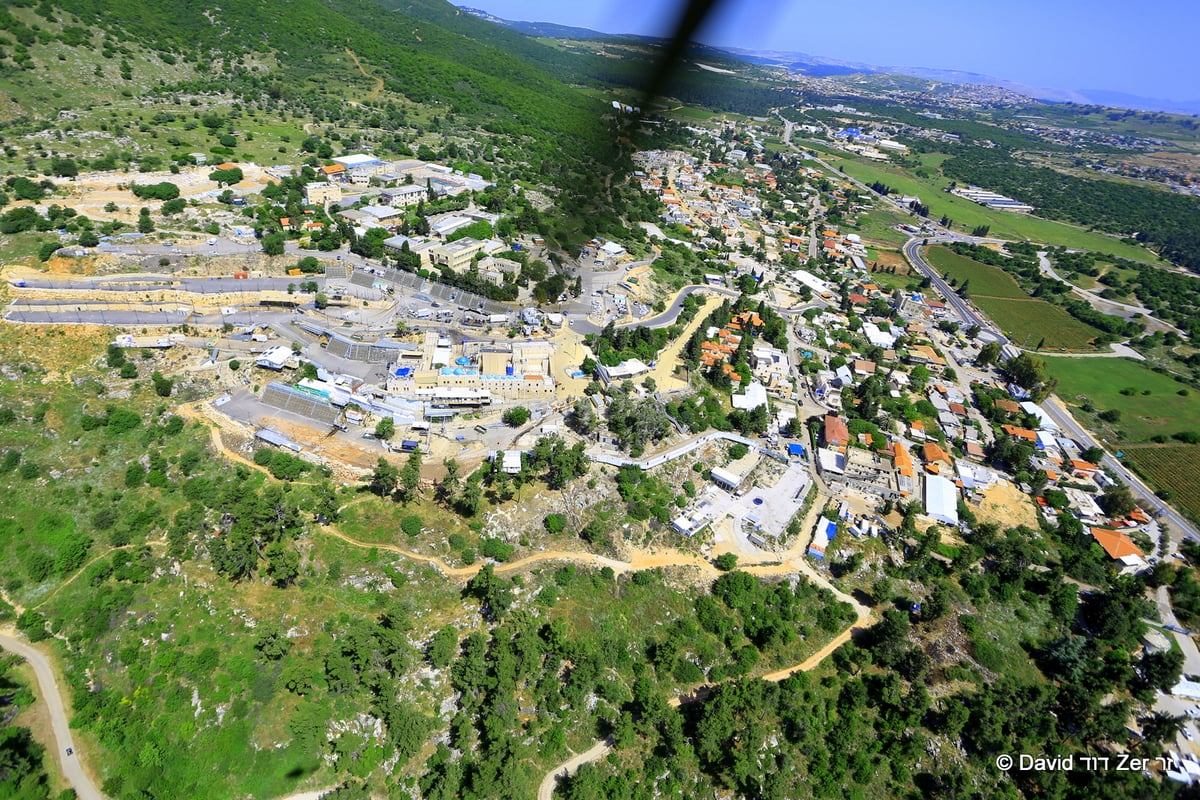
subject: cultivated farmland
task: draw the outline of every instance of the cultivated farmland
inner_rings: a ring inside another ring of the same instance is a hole
[[[979,262],[942,247],[928,247],[924,256],[946,279],[953,279],[959,286],[969,281],[968,293],[972,302],[993,320],[1019,347],[1041,347],[1048,350],[1091,350],[1091,341],[1102,332],[1072,317],[1064,310],[1043,300],[1030,297],[1010,275],[1000,268]]]
[[[1200,445],[1148,445],[1126,449],[1126,458],[1155,485],[1172,493],[1171,501],[1193,517],[1200,518],[1200,473],[1195,469],[1200,460]]]

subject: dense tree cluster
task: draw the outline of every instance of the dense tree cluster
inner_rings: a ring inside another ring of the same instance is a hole
[[[947,177],[1011,195],[1035,206],[1041,215],[1089,226],[1124,236],[1132,236],[1158,250],[1163,257],[1194,271],[1200,271],[1200,198],[1167,192],[1124,182],[1080,178],[1051,169],[1019,162],[1003,149],[972,148],[943,162],[942,169]]]

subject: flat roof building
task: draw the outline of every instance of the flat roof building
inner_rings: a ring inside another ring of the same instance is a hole
[[[926,475],[925,480],[925,513],[932,518],[950,525],[957,526],[959,521],[957,506],[958,496],[956,487],[951,481],[940,475]]]

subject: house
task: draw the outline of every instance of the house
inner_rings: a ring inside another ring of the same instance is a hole
[[[767,406],[767,393],[765,388],[759,381],[751,381],[746,387],[744,393],[732,395],[731,401],[734,408],[749,411],[761,406]]]
[[[503,452],[501,470],[507,474],[519,474],[521,471],[521,458],[522,452],[518,450],[507,450]]]
[[[934,351],[932,347],[928,345],[913,345],[908,348],[907,360],[911,363],[925,365],[938,368],[944,368],[946,365],[946,361]]]
[[[713,467],[710,471],[710,476],[713,481],[719,485],[731,491],[735,491],[741,484],[744,479],[744,475],[739,475],[721,467]]]
[[[915,471],[911,455],[902,441],[895,441],[893,445],[893,464],[897,471],[897,486],[901,496],[910,496],[915,490]]]
[[[625,254],[627,250],[617,242],[607,241],[597,249],[607,258],[615,258]]]
[[[824,419],[824,423],[822,440],[827,447],[845,447],[849,442],[850,435],[846,424],[837,414],[829,413]]]
[[[1122,572],[1135,572],[1147,567],[1143,552],[1124,534],[1113,530],[1092,527],[1090,531],[1092,536],[1112,559],[1122,565]]]
[[[1072,472],[1075,477],[1090,479],[1094,477],[1099,468],[1098,465],[1089,462],[1076,459],[1070,459],[1069,464]]]
[[[877,366],[874,362],[867,360],[855,359],[853,363],[854,374],[861,377],[871,376],[875,374]]]
[[[1002,398],[994,400],[994,406],[1007,414],[1016,414],[1020,412],[1020,407],[1015,401],[1007,399]]]
[[[950,456],[935,442],[926,442],[922,447],[922,456],[927,466],[943,463],[947,466],[952,466],[952,462]]]
[[[807,550],[807,555],[820,560],[824,560],[826,551],[832,540],[836,537],[837,527],[835,522],[821,515],[814,530],[813,538]]]
[[[609,383],[618,382],[635,377],[649,371],[649,367],[638,359],[634,358],[611,367],[602,364],[598,365],[597,370],[603,380]]]
[[[1003,431],[1010,436],[1028,441],[1036,444],[1038,440],[1037,433],[1033,430],[1022,428],[1008,424],[1001,426]]]

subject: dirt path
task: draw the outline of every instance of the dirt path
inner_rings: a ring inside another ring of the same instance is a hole
[[[175,412],[180,416],[190,421],[201,420],[208,424],[211,443],[214,450],[223,457],[269,475],[269,471],[226,446],[221,435],[221,430],[228,425],[234,426],[239,425],[230,418],[215,411],[207,401],[199,401],[178,406]],[[249,437],[253,438],[253,431],[242,431]]]
[[[365,100],[370,101],[376,99],[384,87],[384,83],[383,79],[369,74],[361,64],[356,54],[348,48],[345,48],[345,52],[351,59],[360,73],[374,82],[374,87],[365,95]]]
[[[551,800],[559,777],[571,777],[584,764],[592,762],[604,757],[612,749],[608,740],[600,740],[588,750],[574,756],[547,774],[539,786],[536,800]]]
[[[852,637],[855,631],[873,622],[871,611],[852,600],[858,617],[855,622],[818,651],[800,663],[761,676],[764,681],[779,682],[795,673],[814,669]],[[560,778],[573,776],[583,764],[596,761],[606,756],[611,750],[611,743],[607,740],[600,740],[588,750],[574,756],[547,772],[538,788],[538,800],[553,800],[554,791]],[[702,690],[687,695],[671,698],[668,702],[669,706],[677,708],[685,703],[694,702],[706,695]]]

